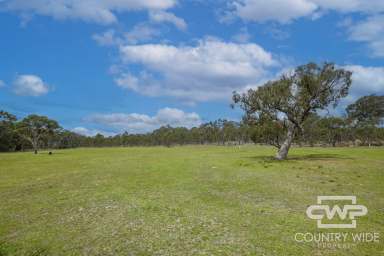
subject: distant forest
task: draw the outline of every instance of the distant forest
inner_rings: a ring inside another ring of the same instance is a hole
[[[145,134],[131,134],[127,132],[114,136],[106,137],[100,134],[92,137],[84,136],[61,128],[57,122],[44,116],[30,115],[20,120],[8,112],[0,111],[0,151],[5,152],[22,151],[44,149],[59,149],[83,147],[105,147],[120,146],[124,147],[135,146],[153,146],[200,145],[210,144],[219,145],[239,145],[249,143],[268,144],[278,147],[285,136],[284,121],[278,122],[257,121],[253,122],[245,121],[237,122],[225,120],[219,120],[203,124],[198,127],[190,128],[165,126]],[[295,137],[294,143],[301,146],[379,146],[384,144],[384,129],[382,125],[382,119],[377,119],[377,116],[381,116],[384,110],[384,96],[376,96],[372,95],[363,97],[347,108],[345,117],[311,115],[305,122],[302,130]]]

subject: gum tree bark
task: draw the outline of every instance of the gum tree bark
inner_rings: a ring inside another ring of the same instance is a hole
[[[279,149],[276,155],[276,159],[279,160],[284,160],[286,159],[294,137],[294,132],[295,130],[293,125],[291,125],[288,127],[287,136],[283,143]]]

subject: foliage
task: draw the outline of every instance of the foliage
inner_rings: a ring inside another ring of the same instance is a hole
[[[374,126],[378,125],[383,121],[384,115],[384,96],[369,95],[371,96],[366,96],[362,97],[352,104],[348,106],[346,110],[349,118],[355,125],[363,127],[366,126]]]
[[[14,149],[16,136],[15,131],[14,122],[16,121],[16,117],[13,115],[9,113],[4,111],[0,111],[0,151],[11,151]]]
[[[282,122],[287,130],[287,135],[278,152],[277,159],[285,159],[287,155],[295,134],[303,131],[303,125],[306,119],[312,114],[316,113],[316,111],[326,109],[329,105],[336,106],[340,98],[347,96],[349,88],[352,82],[351,77],[352,73],[343,69],[338,68],[332,63],[325,63],[321,66],[310,62],[309,64],[297,67],[291,74],[285,74],[279,79],[274,81],[270,81],[254,90],[251,89],[241,95],[234,92],[233,99],[234,103],[239,105],[245,112],[245,119],[250,121],[266,119],[267,121]]]
[[[284,120],[275,120],[268,117],[263,117],[258,119],[254,123],[253,121],[252,128],[251,138],[254,143],[262,143],[271,145],[280,148],[283,141],[287,126]]]
[[[207,123],[200,126],[189,129],[181,127],[174,127],[166,126],[145,134],[130,134],[126,132],[113,136],[107,137],[100,134],[93,137],[84,136],[67,130],[57,129],[50,133],[46,133],[39,141],[38,146],[43,149],[50,148],[62,149],[66,148],[87,147],[137,146],[153,146],[198,145],[208,144],[225,145],[240,145],[248,143],[267,144],[280,147],[284,140],[287,129],[287,125],[282,121],[263,118],[251,123],[241,123],[224,120],[219,120]],[[384,128],[380,127],[363,128],[350,125],[349,120],[341,117],[321,117],[312,113],[303,124],[303,128],[302,132],[297,134],[294,142],[303,145],[308,145],[312,146],[317,145],[329,145],[333,146],[348,145],[352,143],[356,140],[360,140],[362,145],[381,145],[384,141]],[[2,151],[20,151],[33,149],[31,142],[24,137],[20,132],[21,121],[18,122],[13,119],[0,121],[0,147]]]
[[[58,123],[54,120],[49,119],[48,117],[35,115],[29,115],[17,124],[17,129],[20,135],[24,138],[30,142],[36,154],[39,147],[39,143],[43,140],[49,140],[49,138],[55,135],[59,131],[60,127]]]
[[[355,128],[354,137],[362,142],[367,145],[371,146],[376,141],[380,139],[380,133],[378,127],[382,124],[384,116],[384,96],[369,95],[360,98],[354,103],[349,105],[346,110],[348,118],[351,123]]]
[[[15,115],[0,110],[0,151],[21,151],[35,149],[31,141],[41,149],[88,147],[137,146],[155,146],[196,145],[210,144],[223,145],[240,145],[248,143],[267,144],[280,148],[286,138],[289,122],[287,118],[271,118],[271,115],[263,114],[255,118],[245,118],[243,122],[237,122],[221,119],[203,124],[198,127],[189,128],[165,126],[145,134],[131,134],[127,132],[108,137],[101,134],[91,137],[82,135],[66,130],[61,129],[57,122],[46,117],[31,115],[17,122]],[[294,143],[311,146],[320,145],[324,146],[361,145],[382,145],[384,141],[384,127],[368,125],[366,122],[356,125],[356,121],[351,121],[351,115],[347,118],[327,116],[320,116],[311,112],[302,124],[300,130],[295,128]]]

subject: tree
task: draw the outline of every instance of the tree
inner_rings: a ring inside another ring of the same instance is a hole
[[[343,136],[347,136],[348,134],[347,129],[347,125],[346,120],[340,117],[329,117],[325,118],[322,118],[319,123],[318,125],[323,133],[322,135],[324,135],[328,143],[334,147],[335,147],[337,143],[342,141],[343,140]]]
[[[35,154],[37,154],[39,147],[40,143],[43,139],[47,139],[59,131],[60,127],[56,121],[44,116],[33,115],[29,115],[20,122],[18,123],[18,127],[17,129],[21,136],[30,142],[33,148]]]
[[[310,63],[305,65],[297,67],[292,73],[283,75],[280,79],[274,81],[270,81],[254,90],[250,89],[246,93],[240,94],[234,92],[233,98],[234,104],[239,104],[241,108],[245,111],[245,119],[250,120],[256,120],[267,117],[271,120],[278,122],[283,121],[286,131],[285,138],[276,155],[276,159],[281,160],[286,159],[293,140],[296,134],[303,131],[302,125],[309,116],[319,110],[326,109],[331,103],[335,108],[340,98],[347,96],[349,88],[352,82],[351,77],[352,73],[343,69],[336,68],[333,63],[325,63],[320,66],[314,63]]]
[[[16,136],[15,131],[15,127],[16,117],[13,115],[9,113],[4,111],[0,111],[0,151],[7,151],[14,150],[15,140]]]
[[[348,106],[346,110],[348,117],[352,124],[355,128],[356,133],[358,137],[362,138],[364,142],[370,146],[372,142],[377,136],[377,126],[381,124],[383,120],[384,116],[384,96],[369,95],[359,98],[356,102]]]
[[[308,145],[312,147],[317,143],[323,140],[323,131],[321,126],[320,125],[322,119],[318,114],[314,113],[310,115],[309,115],[306,120],[303,124],[302,126],[303,128],[303,132],[299,135],[301,135],[299,139],[301,143],[302,142],[307,143]]]
[[[99,133],[97,133],[94,138],[94,146],[99,147],[105,146],[105,139],[104,135],[103,135]]]
[[[366,125],[364,124],[379,125],[383,121],[384,115],[384,96],[369,95],[371,96],[364,96],[360,98],[354,103],[348,106],[346,110],[349,118],[357,125]]]
[[[82,145],[84,145],[84,141],[86,137],[82,135],[80,135],[70,131],[63,130],[63,131],[57,134],[58,146],[58,148],[63,148],[61,149],[68,148],[72,148],[79,147]]]
[[[286,124],[281,120],[276,120],[272,119],[267,116],[260,116],[255,122],[249,123],[253,128],[251,134],[251,138],[254,143],[263,143],[271,145],[280,148],[283,142],[284,136],[285,131],[286,133]]]

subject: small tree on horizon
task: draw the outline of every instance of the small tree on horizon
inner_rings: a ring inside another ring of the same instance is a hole
[[[355,133],[364,140],[364,144],[368,144],[370,147],[373,140],[377,139],[378,134],[377,127],[383,124],[384,116],[384,96],[372,95],[364,96],[360,98],[353,103],[348,106],[346,110],[348,118],[352,125],[355,129]]]
[[[52,135],[56,133],[60,128],[59,124],[54,120],[49,119],[48,117],[36,115],[30,115],[21,120],[17,125],[17,129],[21,136],[25,139],[30,142],[33,148],[35,154],[37,154],[39,147],[41,141]]]
[[[234,92],[233,97],[234,104],[238,104],[245,112],[244,119],[253,122],[259,122],[263,120],[268,120],[269,126],[272,123],[284,125],[281,129],[286,129],[286,134],[282,142],[276,155],[276,159],[281,160],[286,159],[293,140],[297,133],[303,132],[303,124],[310,115],[316,113],[316,111],[325,109],[330,105],[336,107],[340,98],[346,97],[350,86],[352,82],[351,77],[352,73],[341,68],[336,68],[335,64],[331,63],[325,63],[321,66],[314,63],[310,63],[298,67],[291,73],[282,75],[280,79],[274,81],[270,81],[254,90],[250,89],[245,93],[241,94]],[[276,125],[276,130],[280,125]]]

